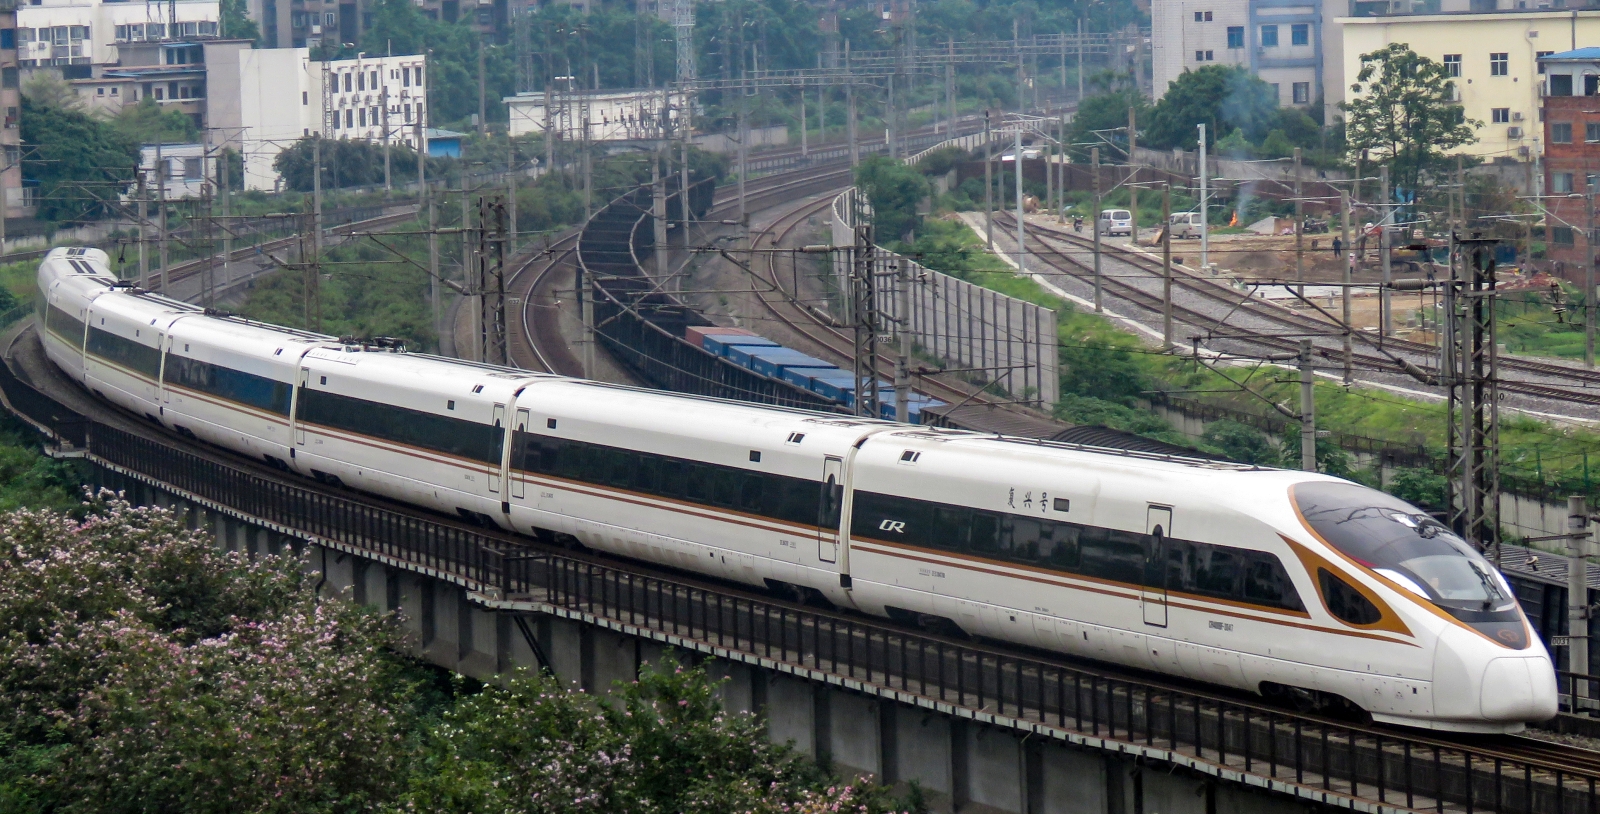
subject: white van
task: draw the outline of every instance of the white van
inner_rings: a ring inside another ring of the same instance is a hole
[[[1100,234],[1107,236],[1123,235],[1132,236],[1132,220],[1131,211],[1124,209],[1109,209],[1101,211],[1098,227]]]
[[[1202,234],[1201,225],[1201,215],[1197,212],[1171,213],[1169,223],[1169,228],[1172,238],[1177,239],[1193,238],[1198,239]]]

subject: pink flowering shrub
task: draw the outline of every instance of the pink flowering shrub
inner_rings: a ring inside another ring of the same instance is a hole
[[[72,514],[23,510],[0,515],[0,811],[72,814],[341,814],[359,812],[706,814],[880,814],[891,809],[888,791],[874,784],[837,785],[812,762],[768,741],[756,718],[724,712],[705,670],[681,668],[670,660],[605,700],[563,688],[551,677],[518,674],[504,687],[471,691],[467,680],[427,682],[429,672],[402,655],[397,626],[350,601],[318,598],[303,562],[293,557],[249,557],[219,550],[207,533],[188,530],[166,509],[137,507],[104,493]]]
[[[716,683],[701,669],[682,668],[669,658],[606,700],[564,689],[548,676],[518,675],[505,689],[491,688],[456,705],[429,734],[424,749],[425,769],[415,772],[402,807],[413,812],[524,812],[531,814],[577,814],[581,812],[629,812],[639,814],[803,814],[820,813],[877,814],[893,810],[887,789],[877,785],[833,786],[813,762],[770,742],[753,715],[725,713],[715,695]]]
[[[388,627],[349,602],[318,601],[293,558],[249,558],[217,549],[206,533],[187,531],[169,511],[133,506],[104,494],[81,521],[57,512],[21,510],[0,519],[0,810],[231,812],[311,812],[371,809],[388,797],[406,768],[405,684],[399,680]]]

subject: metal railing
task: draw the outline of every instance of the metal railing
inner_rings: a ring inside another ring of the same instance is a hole
[[[489,596],[562,611],[648,636],[875,693],[944,712],[1088,746],[1138,754],[1227,777],[1243,774],[1287,792],[1340,805],[1361,804],[1394,810],[1505,812],[1509,814],[1594,811],[1599,773],[1551,757],[1529,755],[1305,715],[1218,693],[1199,691],[1063,660],[905,630],[883,622],[787,604],[732,590],[521,545],[508,538],[355,498],[328,494],[293,477],[258,474],[218,456],[204,456],[97,422],[85,422],[81,441],[90,459],[170,491],[331,546],[444,579]],[[0,382],[12,407],[48,427],[82,419],[19,381],[0,365]]]

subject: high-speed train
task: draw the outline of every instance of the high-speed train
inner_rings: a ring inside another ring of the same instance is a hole
[[[1360,485],[1318,474],[1092,448],[692,397],[410,353],[222,316],[117,283],[98,249],[55,249],[40,264],[39,326],[49,358],[94,395],[179,432],[308,476],[534,535],[566,534],[592,548],[760,586],[804,593],[867,613],[956,628],[967,633],[1310,702],[1354,704],[1380,722],[1452,731],[1508,732],[1557,713],[1557,686],[1552,663],[1501,574],[1463,541],[1414,506]]]

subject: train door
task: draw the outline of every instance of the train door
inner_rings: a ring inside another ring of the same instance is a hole
[[[171,340],[168,335],[158,333],[157,349],[163,351],[161,364],[158,370],[160,377],[158,387],[160,391],[160,400],[163,405],[171,405],[171,391],[167,384],[165,367],[167,356],[171,350],[170,344]]]
[[[1143,616],[1145,624],[1158,627],[1166,627],[1168,623],[1168,602],[1166,581],[1167,571],[1167,550],[1166,539],[1170,531],[1172,519],[1172,508],[1164,506],[1149,505],[1147,511],[1147,535],[1145,543],[1145,562],[1146,584],[1142,593]]]
[[[837,559],[839,540],[840,517],[843,499],[842,470],[842,458],[827,455],[824,461],[818,511],[818,556],[820,561],[833,564]]]
[[[525,480],[517,476],[508,470],[508,477],[511,481],[509,486],[512,499],[523,499],[525,495]],[[530,409],[520,408],[516,412],[516,416],[513,428],[515,433],[525,433],[530,422]],[[508,467],[517,464],[514,446],[507,461]],[[514,433],[510,442],[514,445],[517,441]]]
[[[504,457],[505,446],[504,441],[504,432],[506,413],[505,405],[495,403],[492,414],[494,427],[501,430],[501,442],[496,459],[499,463],[491,466],[488,472],[488,488],[491,493],[499,493],[501,488],[502,468],[505,464]]]
[[[294,415],[290,418],[294,426],[294,441],[297,446],[304,446],[306,442],[306,436],[303,424],[299,420],[298,415],[301,411],[298,404],[298,398],[303,398],[304,390],[308,387],[310,373],[309,368],[302,367],[300,373],[300,379],[299,383],[300,393],[296,401]]]

